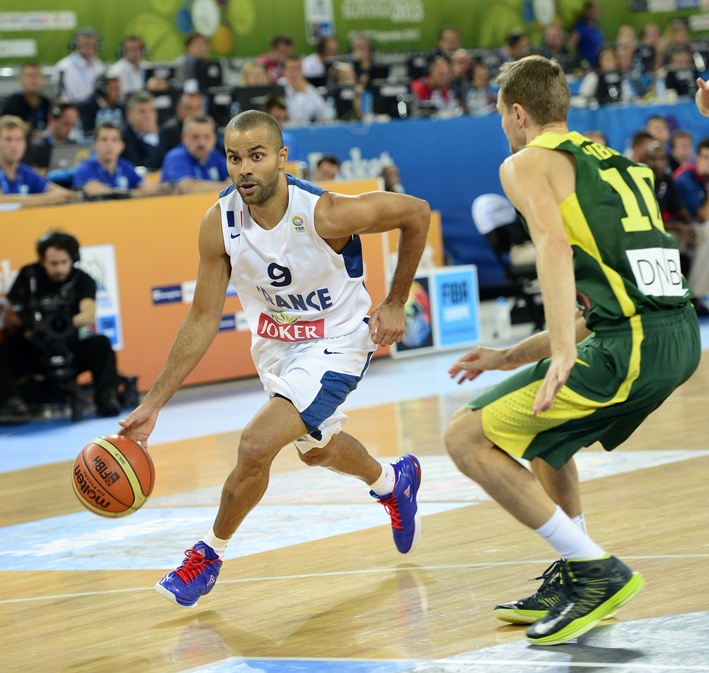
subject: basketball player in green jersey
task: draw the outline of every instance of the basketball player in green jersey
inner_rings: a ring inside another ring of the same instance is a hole
[[[700,356],[699,330],[690,291],[680,272],[679,255],[673,237],[665,233],[654,191],[652,170],[568,130],[566,121],[570,95],[563,71],[556,63],[535,55],[504,65],[498,81],[500,87],[498,107],[513,154],[503,164],[499,173],[504,191],[525,220],[537,252],[536,262],[548,329],[506,349],[474,348],[449,370],[461,382],[475,379],[482,371],[511,369],[532,364],[484,393],[454,414],[446,434],[447,449],[461,471],[479,484],[510,513],[545,539],[561,557],[536,596],[496,607],[495,614],[506,621],[529,624],[526,637],[534,644],[551,645],[566,642],[586,632],[629,600],[641,589],[644,579],[589,538],[584,528],[574,452],[599,440],[607,451],[616,448],[696,369]],[[577,309],[577,289],[587,306],[583,316]],[[514,459],[531,460],[531,472]]]

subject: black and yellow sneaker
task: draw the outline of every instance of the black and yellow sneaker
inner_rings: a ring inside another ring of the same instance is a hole
[[[514,624],[531,624],[545,616],[551,608],[557,604],[561,590],[560,567],[563,561],[557,560],[543,572],[541,576],[534,578],[534,580],[543,580],[541,585],[535,593],[525,598],[500,604],[495,607],[493,612],[495,616],[502,621]]]
[[[564,643],[585,633],[620,607],[632,599],[642,588],[644,581],[639,573],[631,571],[627,566],[614,556],[607,556],[601,559],[583,560],[565,560],[560,563],[560,592],[556,605],[549,610],[548,614],[529,626],[526,632],[529,641],[537,645],[554,645]]]

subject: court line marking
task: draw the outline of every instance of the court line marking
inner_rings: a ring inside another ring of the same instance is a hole
[[[344,665],[351,663],[399,664],[418,667],[431,664],[444,669],[450,666],[452,673],[459,673],[461,664],[468,666],[484,667],[491,671],[493,667],[504,666],[523,667],[515,669],[524,671],[526,667],[549,668],[559,669],[560,666],[566,666],[570,669],[580,668],[597,669],[604,669],[611,668],[620,670],[671,671],[675,673],[681,673],[685,671],[709,671],[709,666],[693,665],[685,666],[645,663],[623,663],[563,661],[530,661],[526,659],[501,659],[475,660],[463,658],[450,658],[426,660],[422,659],[377,659],[355,658],[350,659],[332,658],[266,657],[231,657],[224,660],[189,670],[183,673],[197,673],[201,671],[221,669],[225,665],[240,662],[257,662],[284,661],[316,663],[340,663]],[[229,670],[223,669],[225,673]]]
[[[541,560],[534,560],[482,563],[431,565],[426,566],[416,565],[406,565],[402,567],[381,568],[313,573],[231,579],[223,579],[219,581],[220,585],[233,584],[241,584],[253,582],[265,582],[359,575],[370,575],[408,571],[435,571],[474,568],[482,568],[529,565],[534,564],[546,565],[550,562],[548,558]],[[131,587],[123,589],[117,589],[38,596],[9,599],[0,599],[0,605],[42,601],[60,600],[83,597],[149,591],[154,589],[153,585],[149,587]],[[697,553],[695,554],[678,554],[635,556],[623,556],[623,560],[689,559],[694,558],[709,558],[709,553]],[[130,572],[128,571],[114,571],[118,572]]]

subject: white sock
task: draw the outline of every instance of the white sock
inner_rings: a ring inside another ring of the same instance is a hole
[[[582,513],[572,519],[572,521],[584,534],[588,535],[588,534],[585,522],[584,514]]]
[[[229,539],[225,540],[219,538],[214,535],[213,529],[211,529],[209,533],[204,537],[202,539],[203,542],[211,547],[220,558],[223,557],[227,546],[229,542]]]
[[[545,524],[535,531],[551,545],[558,552],[562,559],[591,559],[604,557],[607,553],[594,542],[557,506],[554,514]]]
[[[395,483],[395,474],[393,466],[390,464],[382,464],[382,473],[378,480],[369,486],[370,490],[379,496],[386,496],[393,492]]]

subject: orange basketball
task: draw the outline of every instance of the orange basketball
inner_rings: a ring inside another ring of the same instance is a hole
[[[79,500],[87,509],[102,516],[111,517],[125,516],[136,511],[146,502],[154,487],[155,475],[154,465],[148,452],[133,440],[121,435],[109,435],[95,439],[84,447],[77,457],[73,466],[72,481],[73,489]]]

